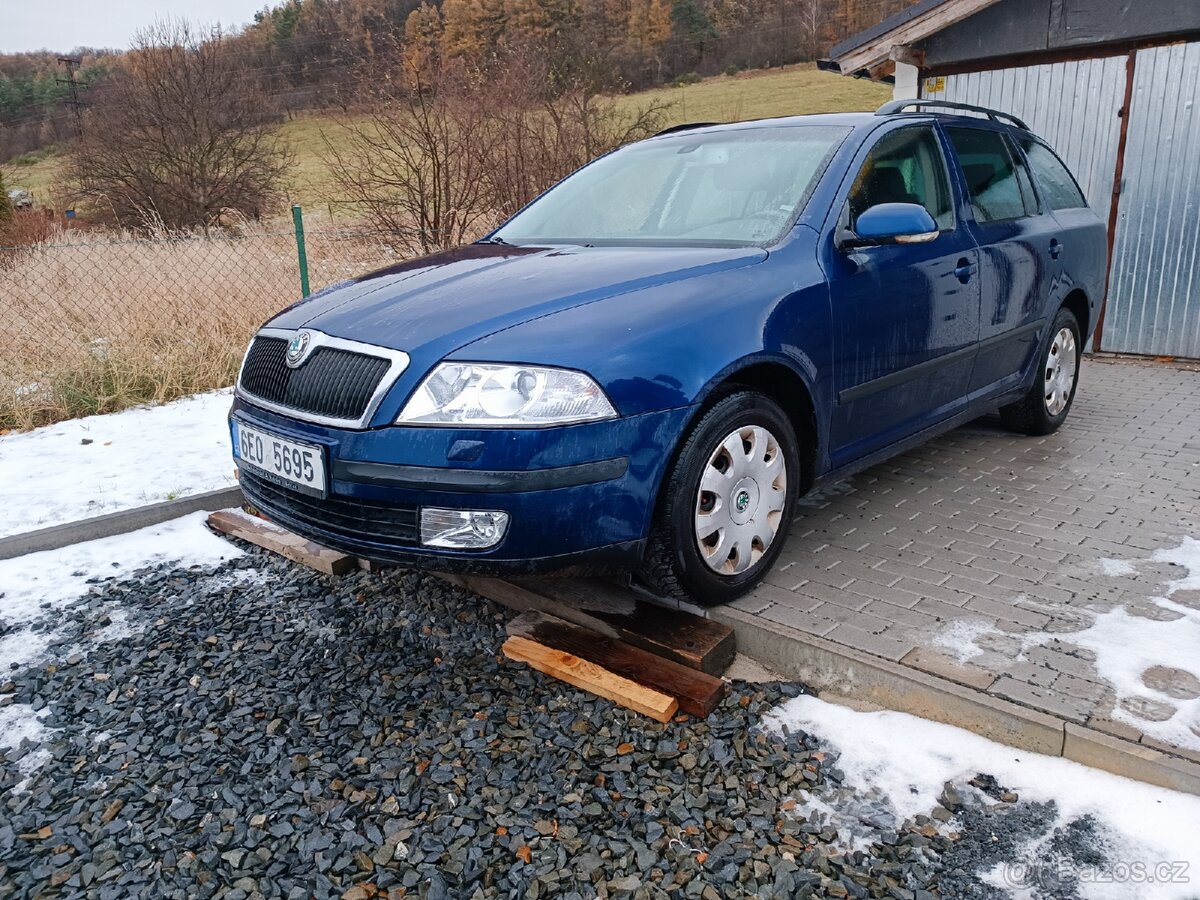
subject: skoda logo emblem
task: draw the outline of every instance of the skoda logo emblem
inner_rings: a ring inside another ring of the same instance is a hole
[[[304,361],[311,342],[311,334],[307,331],[299,331],[292,339],[286,351],[286,363],[289,368],[296,368]]]
[[[744,512],[750,504],[750,496],[748,492],[742,489],[737,495],[735,501],[735,505],[738,512]]]

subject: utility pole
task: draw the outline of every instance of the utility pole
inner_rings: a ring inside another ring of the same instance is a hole
[[[67,78],[57,78],[56,82],[68,85],[70,98],[65,102],[73,108],[75,120],[77,137],[82,137],[82,103],[79,98],[79,87],[87,87],[76,79],[75,74],[81,63],[81,59],[69,57],[61,57],[57,60],[66,66]]]

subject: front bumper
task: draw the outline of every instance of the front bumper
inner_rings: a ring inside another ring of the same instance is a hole
[[[489,574],[608,570],[635,566],[641,557],[663,471],[691,410],[682,408],[608,421],[544,429],[471,429],[393,426],[362,431],[332,428],[290,419],[236,398],[230,415],[252,426],[327,448],[329,490],[327,498],[315,498],[275,485],[243,466],[240,483],[248,500],[268,518],[319,543],[372,560],[432,570]],[[474,551],[433,548],[420,545],[420,510],[423,506],[456,509],[486,509],[509,513],[510,523],[504,538],[493,548]]]

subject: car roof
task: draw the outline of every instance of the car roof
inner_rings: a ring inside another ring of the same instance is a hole
[[[925,121],[937,120],[949,123],[973,126],[981,125],[1008,131],[1032,134],[1028,131],[1006,123],[977,116],[946,112],[908,112],[882,113],[860,112],[812,114],[755,119],[726,123],[701,123],[675,126],[657,134],[651,139],[681,134],[704,134],[766,128],[781,128],[807,126],[838,126],[858,129],[898,120]]]

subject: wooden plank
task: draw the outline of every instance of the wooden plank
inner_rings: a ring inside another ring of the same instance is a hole
[[[209,525],[218,531],[250,542],[292,560],[329,575],[341,575],[357,567],[359,562],[356,558],[319,545],[263,519],[251,516],[239,510],[231,509],[211,513],[207,520]]]
[[[678,710],[678,703],[674,698],[650,689],[606,670],[600,666],[570,654],[518,636],[507,638],[501,650],[510,660],[526,663],[537,670],[664,723],[669,722]]]
[[[735,655],[736,641],[733,629],[722,623],[680,610],[674,610],[642,601],[631,615],[619,616],[602,613],[594,614],[598,619],[616,628],[622,640],[711,676],[719,676],[729,667]]]
[[[889,31],[860,46],[849,51],[836,61],[844,75],[851,75],[858,70],[872,67],[887,59],[891,47],[898,45],[912,45],[931,35],[967,18],[994,4],[999,0],[950,0],[906,21]]]
[[[588,613],[531,590],[516,583],[493,577],[439,574],[444,580],[519,612],[538,610],[554,615],[613,638],[621,637],[617,630]]]
[[[565,579],[555,578],[507,580],[474,576],[444,576],[449,581],[517,611],[538,610],[574,623],[611,638],[620,640],[711,675],[721,675],[732,662],[737,647],[733,630],[724,624],[680,610],[672,610],[639,599],[635,593],[612,583],[596,579]]]
[[[722,680],[621,641],[610,638],[542,612],[532,611],[522,614],[507,624],[508,635],[521,637],[576,656],[632,681],[677,699],[680,711],[703,718],[713,711],[725,693],[726,685]]]
[[[632,615],[639,602],[637,596],[632,592],[612,582],[600,579],[547,577],[543,578],[525,578],[509,579],[512,583],[561,603],[569,604],[573,607],[595,613],[607,613],[621,615]]]
[[[711,675],[721,675],[732,661],[736,648],[733,630],[724,624],[681,610],[667,608],[640,598],[637,593],[612,582],[599,579],[566,579],[547,578],[520,580],[520,584],[551,599],[584,608],[595,625],[585,621],[581,624]]]

